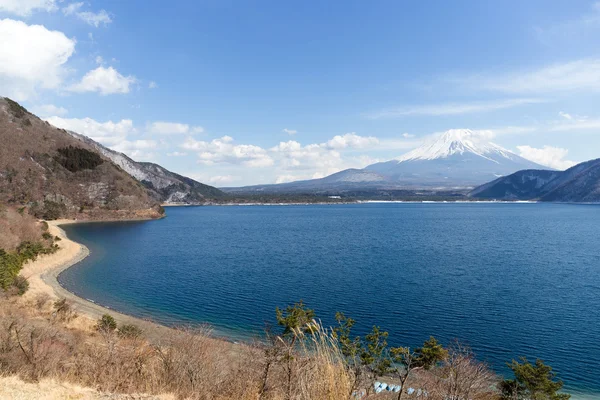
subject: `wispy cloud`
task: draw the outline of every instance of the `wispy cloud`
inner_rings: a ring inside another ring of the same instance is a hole
[[[151,134],[165,135],[192,134],[198,134],[204,132],[203,127],[199,126],[191,126],[187,124],[175,122],[155,121],[156,122],[149,123],[146,128],[146,131]]]
[[[530,70],[517,71],[506,74],[493,76],[478,75],[455,80],[454,83],[478,91],[482,90],[518,94],[535,94],[559,92],[588,91],[600,91],[600,59],[582,59],[564,63],[558,63]]]
[[[518,98],[514,99],[507,99],[492,101],[466,102],[462,103],[447,103],[427,105],[406,106],[393,108],[389,108],[369,113],[364,116],[371,119],[391,118],[395,118],[407,116],[437,116],[454,115],[478,113],[510,108],[525,105],[541,103],[547,102],[547,100],[532,98]]]
[[[550,46],[561,46],[565,40],[572,40],[589,34],[600,29],[600,1],[595,1],[587,11],[578,17],[546,26],[535,26],[535,33],[538,40],[543,44]]]
[[[2,0],[0,3],[0,12],[4,12],[26,17],[31,15],[33,11],[44,11],[51,12],[57,9],[56,0]]]
[[[103,25],[107,25],[111,23],[112,19],[110,15],[105,10],[101,10],[97,12],[87,11],[82,11],[82,7],[84,6],[84,2],[74,2],[76,3],[71,3],[62,9],[65,16],[74,15],[79,19],[92,26],[96,27],[96,28],[103,24]]]

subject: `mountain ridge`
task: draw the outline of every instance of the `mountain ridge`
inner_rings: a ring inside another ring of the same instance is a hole
[[[469,193],[469,197],[490,200],[535,200],[553,202],[586,202],[593,203],[600,202],[600,159],[595,159],[578,164],[564,171],[534,170],[527,170],[519,171],[508,176],[499,178],[478,187]]]
[[[0,203],[28,209],[30,214],[42,219],[70,218],[83,219],[136,219],[159,218],[162,214],[159,204],[150,196],[144,186],[89,145],[78,141],[65,131],[55,127],[40,119],[12,100],[0,97],[0,182]]]
[[[291,192],[314,191],[320,192],[353,190],[357,188],[366,189],[421,189],[425,190],[470,189],[496,178],[508,175],[522,169],[538,169],[543,167],[481,137],[480,133],[466,129],[452,129],[427,142],[415,149],[393,160],[371,164],[362,169],[346,169],[323,178],[268,185],[257,185],[240,188],[222,188],[227,192],[249,193],[256,192]]]
[[[171,171],[157,164],[150,162],[139,162],[134,160],[122,153],[111,149],[82,134],[71,131],[66,131],[73,137],[95,148],[148,188],[152,195],[156,200],[166,204],[203,204],[211,200],[224,197],[225,193],[214,187],[201,183],[189,178]]]

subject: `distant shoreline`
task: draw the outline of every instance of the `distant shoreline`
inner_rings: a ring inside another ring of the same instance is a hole
[[[516,201],[496,200],[414,200],[355,200],[357,201],[337,202],[277,202],[279,203],[269,202],[239,203],[218,203],[196,204],[174,204],[164,203],[160,205],[163,207],[190,207],[213,206],[290,206],[313,205],[337,205],[360,204],[376,204],[380,203],[401,204],[484,204],[536,204],[542,202],[531,200],[520,200]],[[566,203],[569,204],[598,204],[596,203]],[[564,203],[554,203],[548,202],[548,204],[566,204]]]

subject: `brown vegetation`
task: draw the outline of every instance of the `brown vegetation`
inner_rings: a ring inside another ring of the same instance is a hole
[[[161,215],[153,209],[155,201],[151,199],[145,187],[119,167],[102,156],[91,146],[73,137],[65,131],[51,126],[12,101],[0,98],[0,181],[0,203],[21,207],[26,206],[37,218],[52,219],[61,218],[100,219],[138,218],[137,212],[143,210],[153,210],[149,213],[155,218]]]
[[[148,340],[147,332],[130,336],[121,334],[119,329],[98,329],[93,331],[77,329],[72,322],[74,315],[67,302],[59,301],[53,304],[47,298],[35,300],[35,304],[25,304],[13,297],[5,297],[0,308],[0,375],[16,375],[29,382],[51,379],[91,388],[101,392],[120,393],[172,394],[181,399],[333,399],[353,399],[355,377],[341,350],[336,336],[312,320],[310,331],[296,331],[297,335],[294,346],[282,336],[273,335],[271,341],[254,345],[235,344],[213,338],[209,328],[183,329],[170,330],[156,339]],[[450,356],[439,368],[411,376],[410,386],[427,388],[430,399],[491,399],[498,397],[491,388],[496,379],[486,366],[475,361],[470,352],[459,346],[450,349]],[[398,396],[394,393],[383,393],[362,398],[392,399]]]

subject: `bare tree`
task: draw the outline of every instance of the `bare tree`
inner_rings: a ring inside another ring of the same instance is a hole
[[[431,398],[451,400],[481,400],[496,399],[498,395],[494,389],[497,382],[497,377],[490,369],[488,365],[475,359],[475,356],[469,347],[455,341],[448,350],[448,356],[444,361],[440,368],[435,370],[432,377],[435,381],[431,385]]]

